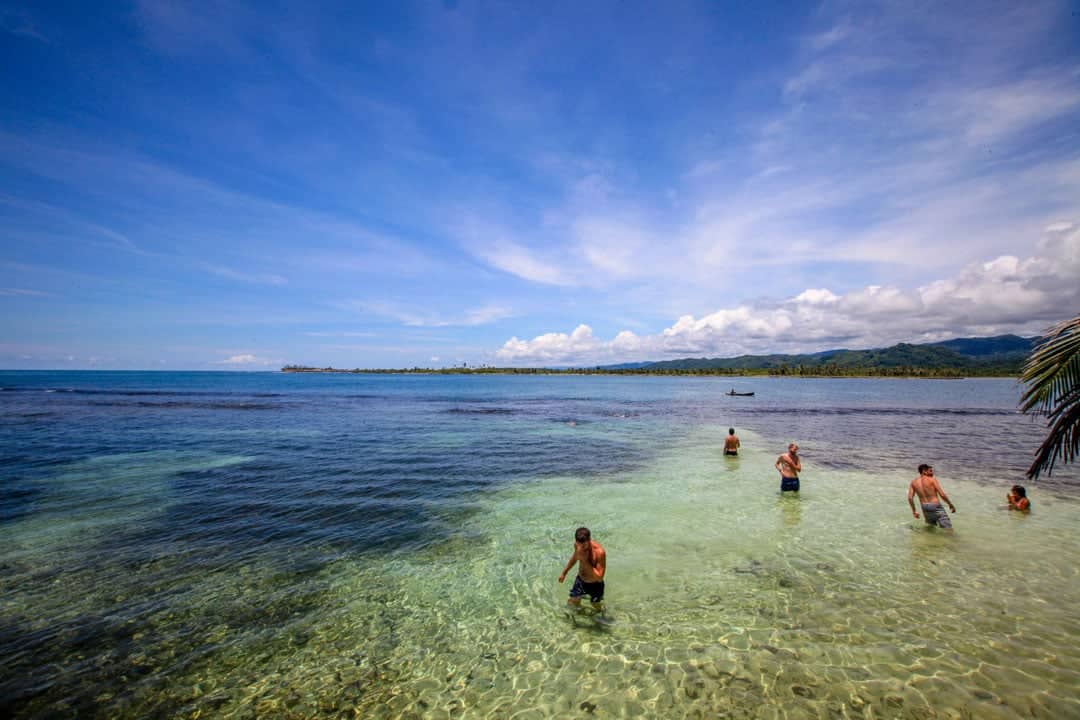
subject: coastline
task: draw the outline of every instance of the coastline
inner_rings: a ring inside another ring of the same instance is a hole
[[[535,375],[614,376],[695,377],[742,377],[755,378],[796,377],[800,378],[843,379],[872,378],[943,380],[959,380],[977,378],[1018,379],[1019,373],[949,373],[933,368],[919,368],[906,372],[897,372],[891,368],[876,370],[860,368],[849,373],[824,373],[803,371],[753,370],[672,370],[577,368],[568,369],[548,368],[405,368],[392,369],[372,368],[357,368],[351,369],[327,367],[285,366],[278,372],[296,374],[421,375]]]

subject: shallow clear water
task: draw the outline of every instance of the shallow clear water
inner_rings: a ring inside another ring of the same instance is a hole
[[[1018,387],[1008,380],[944,381],[544,377],[426,377],[185,373],[5,373],[0,374],[0,710],[18,717],[49,716],[538,717],[1080,717],[1080,617],[1077,473],[1072,467],[1030,487],[1034,511],[1023,517],[1003,510],[1005,489],[1021,476],[1043,430],[1015,411]],[[570,554],[573,528],[587,524],[608,550],[607,625],[587,613],[567,615],[559,573]],[[921,461],[932,462],[958,509],[953,536],[925,528],[908,512],[905,487]],[[790,438],[799,442],[805,457],[801,495],[780,497],[772,463]],[[745,448],[736,460],[719,455],[721,438],[734,423]],[[733,382],[755,398],[725,397]]]

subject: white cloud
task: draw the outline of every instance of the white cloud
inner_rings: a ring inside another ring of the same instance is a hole
[[[608,343],[595,337],[588,325],[580,325],[572,334],[548,333],[530,340],[510,339],[495,353],[500,361],[527,364],[559,363],[588,364],[695,355],[732,356],[745,353],[810,352],[841,347],[856,348],[881,347],[900,342],[926,342],[956,337],[1010,333],[1034,334],[1080,307],[1080,230],[1061,222],[1058,230],[1047,234],[1039,244],[1041,254],[1024,260],[1004,255],[988,262],[969,265],[955,276],[910,289],[872,285],[840,295],[825,288],[811,288],[783,301],[761,301],[718,310],[699,319],[687,314],[656,335],[639,336],[624,330]]]
[[[224,360],[216,361],[214,364],[236,367],[240,367],[244,366],[249,367],[253,366],[264,367],[274,365],[280,365],[280,362],[263,358],[260,358],[253,354],[247,353],[230,356]]]
[[[592,330],[589,326],[581,324],[571,333],[548,333],[537,337],[530,341],[522,341],[515,337],[506,342],[496,353],[497,358],[504,361],[559,362],[584,357],[593,357],[603,346],[593,335]]]

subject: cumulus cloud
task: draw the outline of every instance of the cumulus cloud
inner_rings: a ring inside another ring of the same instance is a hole
[[[788,299],[750,302],[718,310],[699,318],[686,314],[658,334],[640,336],[625,330],[608,342],[595,337],[589,325],[580,325],[571,333],[547,333],[528,341],[513,337],[494,353],[501,362],[531,364],[555,363],[588,364],[695,355],[732,356],[746,353],[811,352],[839,347],[860,348],[887,346],[899,342],[930,342],[953,337],[982,336],[1007,333],[1034,334],[1080,307],[1080,229],[1068,222],[1051,225],[1039,245],[1039,254],[1023,260],[1007,255],[965,267],[954,276],[909,289],[874,284],[842,295],[825,288],[809,288]]]
[[[593,357],[602,344],[593,336],[592,328],[581,323],[572,333],[547,333],[539,336],[530,341],[523,341],[513,336],[495,355],[501,360],[516,360],[526,358],[531,361],[560,361],[578,357]]]

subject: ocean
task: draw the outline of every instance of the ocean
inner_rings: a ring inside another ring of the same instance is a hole
[[[1019,481],[1045,431],[1043,421],[1016,412],[1021,388],[1010,379],[948,380],[232,373],[2,371],[0,392],[0,714],[11,717],[180,717],[547,718],[559,716],[690,718],[1080,718],[1080,472],[1067,466],[1027,486],[1034,510],[1026,516],[1004,510],[1006,489]],[[606,613],[566,612],[567,584],[557,583],[579,525],[587,525],[608,553]],[[922,461],[932,464],[957,508],[952,534],[925,527],[907,508],[906,487]],[[781,496],[773,462],[792,440],[803,454],[802,491]],[[731,426],[743,441],[739,458],[722,457],[722,441]]]

